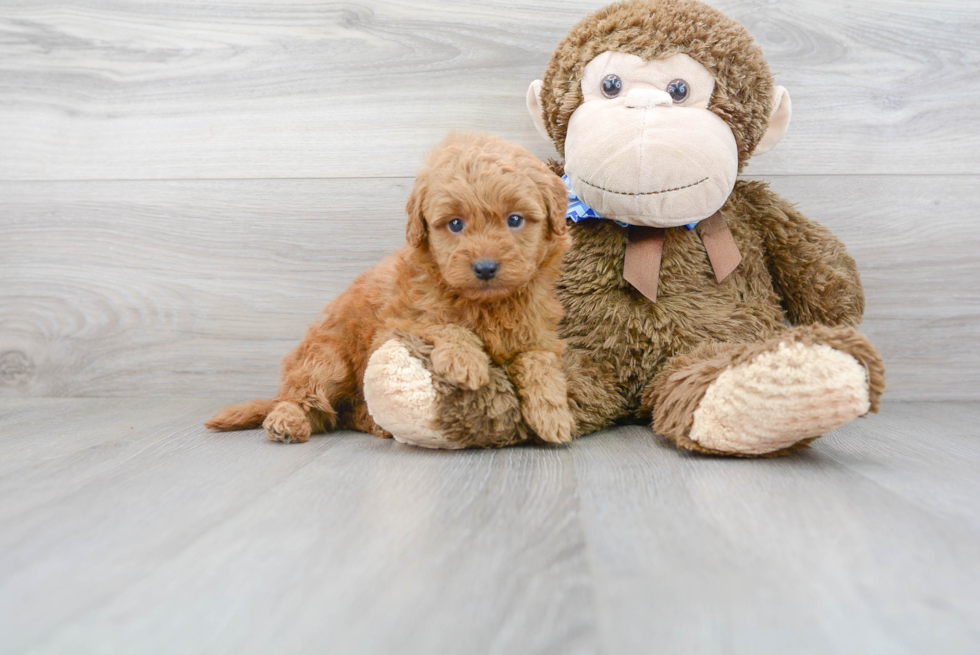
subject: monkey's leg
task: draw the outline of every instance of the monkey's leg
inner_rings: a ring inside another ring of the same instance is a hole
[[[616,420],[630,415],[628,403],[621,391],[615,374],[608,362],[594,360],[590,352],[568,344],[562,354],[562,366],[566,375],[569,399],[569,405],[576,423],[574,438],[613,426]]]
[[[475,389],[467,389],[452,383],[442,374],[434,372],[432,361],[433,346],[418,336],[401,333],[385,342],[372,354],[365,372],[363,390],[368,409],[375,422],[398,441],[422,447],[453,449],[473,447],[500,447],[528,440],[529,433],[521,415],[520,404],[513,385],[503,367],[489,364],[489,381]]]
[[[653,428],[681,448],[708,453],[741,456],[775,455],[790,451],[877,408],[884,385],[884,369],[879,355],[867,338],[851,328],[814,325],[788,329],[758,344],[706,343],[672,359],[653,380],[644,395],[643,408],[653,413]]]

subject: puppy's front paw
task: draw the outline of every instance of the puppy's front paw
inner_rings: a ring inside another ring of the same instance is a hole
[[[310,439],[312,427],[304,411],[295,403],[284,401],[278,404],[269,414],[263,422],[263,426],[270,440],[285,443],[303,443]]]
[[[532,403],[524,408],[524,417],[529,426],[533,429],[542,440],[551,443],[567,443],[572,440],[576,426],[574,418],[566,403],[558,405],[543,402],[539,403]]]
[[[431,357],[432,367],[434,372],[445,377],[448,382],[468,390],[476,390],[489,383],[489,365],[488,358],[485,353],[450,347],[437,347],[432,350]]]

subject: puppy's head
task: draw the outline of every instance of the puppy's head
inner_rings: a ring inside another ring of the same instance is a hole
[[[480,133],[452,133],[427,156],[407,205],[408,221],[407,242],[436,264],[444,281],[461,295],[476,300],[491,300],[508,295],[526,286],[544,267],[557,272],[558,261],[570,242],[565,221],[567,193],[564,183],[543,163],[524,149],[494,136]]]

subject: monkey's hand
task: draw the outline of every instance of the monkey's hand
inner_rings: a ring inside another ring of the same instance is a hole
[[[372,355],[365,370],[363,391],[368,410],[375,422],[400,442],[428,448],[500,447],[526,441],[529,433],[521,416],[520,404],[506,370],[493,364],[489,368],[489,383],[475,390],[467,390],[452,384],[443,376],[434,372],[431,357],[433,346],[416,334],[398,333],[381,344]]]

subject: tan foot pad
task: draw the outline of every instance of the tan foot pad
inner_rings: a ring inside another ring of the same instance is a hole
[[[870,410],[868,377],[864,367],[852,356],[822,344],[783,343],[775,350],[762,353],[751,361],[726,370],[709,386],[694,415],[690,438],[704,447],[718,451],[752,454],[765,454],[786,448],[804,439],[816,437],[845,425]]]
[[[446,439],[437,427],[437,398],[430,372],[398,340],[388,340],[369,359],[364,378],[364,393],[369,412],[376,423],[392,434],[395,439],[402,443],[429,448],[459,449],[465,445]]]

